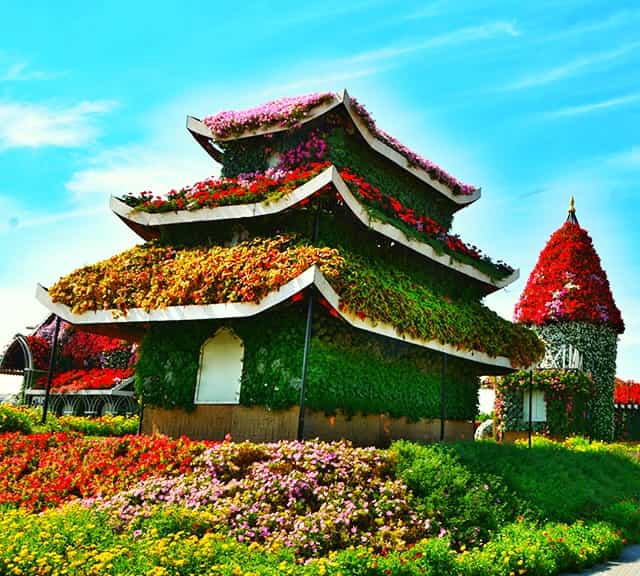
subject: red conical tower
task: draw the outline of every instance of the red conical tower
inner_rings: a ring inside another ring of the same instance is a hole
[[[624,324],[619,310],[614,301],[608,280],[588,232],[578,224],[572,196],[567,218],[564,224],[554,232],[541,253],[515,309],[515,321],[532,326],[545,342],[548,358],[558,357],[568,345],[579,351],[583,360],[582,368],[593,375],[595,389],[590,408],[593,436],[608,441],[613,438],[613,397],[618,335],[624,332]]]
[[[567,220],[551,237],[539,257],[515,310],[515,321],[538,326],[558,322],[583,322],[608,325],[619,334],[624,333],[624,324],[619,310],[614,301],[606,274],[602,268],[600,259],[586,230],[580,227],[575,213],[574,200],[572,196]]]

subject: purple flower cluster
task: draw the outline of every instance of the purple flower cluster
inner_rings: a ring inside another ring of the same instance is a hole
[[[363,105],[358,102],[355,98],[351,98],[350,101],[353,108],[367,126],[369,130],[381,140],[407,159],[409,165],[419,167],[423,169],[433,178],[449,187],[454,194],[465,195],[469,195],[473,193],[478,189],[474,186],[465,184],[460,181],[429,160],[417,154],[384,131],[378,128],[373,118]]]
[[[204,118],[203,122],[208,126],[216,137],[223,138],[242,134],[247,131],[265,127],[279,126],[284,127],[294,126],[307,116],[310,110],[317,106],[335,99],[335,95],[329,91],[324,93],[315,93],[302,96],[278,99],[250,109],[239,111],[226,111]]]
[[[269,546],[286,546],[303,558],[354,545],[372,546],[377,549],[399,549],[422,536],[427,525],[411,510],[407,485],[394,477],[393,457],[388,453],[369,448],[354,448],[349,443],[281,442],[268,445],[226,443],[213,447],[194,460],[194,472],[180,477],[148,479],[135,487],[110,498],[85,501],[85,505],[110,512],[122,528],[138,530],[146,519],[160,506],[176,505],[200,511],[209,529],[229,534],[243,542],[256,542]]]
[[[290,170],[300,165],[312,162],[316,162],[324,159],[327,147],[326,142],[314,130],[305,141],[301,142],[293,148],[288,150],[281,155],[278,164],[278,168],[284,170]]]

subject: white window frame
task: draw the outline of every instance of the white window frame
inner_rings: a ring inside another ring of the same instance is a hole
[[[547,422],[547,417],[546,403],[544,391],[539,389],[532,389],[532,422]],[[523,393],[523,418],[525,422],[529,422],[529,390],[525,390]]]
[[[244,343],[231,329],[224,327],[216,331],[214,335],[206,340],[201,346],[196,387],[194,401],[195,405],[234,405],[239,404],[244,356]]]

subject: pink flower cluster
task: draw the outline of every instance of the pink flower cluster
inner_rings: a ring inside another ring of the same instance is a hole
[[[430,525],[411,511],[407,486],[395,477],[393,460],[390,454],[371,448],[354,448],[349,443],[281,442],[271,445],[225,443],[208,450],[191,462],[195,472],[179,477],[149,479],[111,498],[88,500],[85,504],[106,511],[118,519],[122,528],[139,529],[158,507],[176,505],[199,510],[209,529],[228,533],[241,542],[254,542],[291,548],[298,557],[308,557],[353,545],[371,546],[379,550],[400,548],[418,539]]]
[[[240,111],[226,111],[204,118],[204,122],[218,139],[242,135],[248,131],[271,127],[292,127],[308,116],[310,111],[317,106],[331,101],[336,98],[335,94],[328,92],[274,100],[260,106]],[[463,183],[429,160],[417,154],[390,135],[377,127],[373,118],[361,103],[352,97],[350,101],[354,110],[367,126],[371,133],[407,159],[409,165],[422,168],[433,178],[450,188],[454,194],[469,195],[477,191],[476,187]],[[291,166],[296,164],[292,163],[286,165]]]
[[[331,91],[325,93],[315,93],[302,96],[285,98],[271,101],[257,107],[240,111],[226,111],[204,118],[203,122],[208,126],[217,138],[225,138],[263,127],[278,126],[287,127],[294,126],[304,119],[312,108],[330,101],[336,97]]]
[[[278,164],[278,168],[282,170],[291,170],[300,165],[312,162],[316,162],[324,159],[327,148],[326,142],[314,130],[305,141],[301,142],[296,146],[288,150],[281,155]]]
[[[417,154],[384,131],[378,128],[373,118],[363,105],[359,103],[356,99],[352,98],[350,100],[352,106],[358,115],[366,124],[370,131],[386,144],[406,158],[410,165],[419,167],[423,169],[433,178],[449,187],[454,194],[465,195],[470,195],[476,191],[477,187],[463,183],[429,160]]]

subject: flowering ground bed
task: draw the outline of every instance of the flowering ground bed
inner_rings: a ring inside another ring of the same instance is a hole
[[[0,435],[1,493],[4,505],[0,518],[0,572],[4,574],[306,574],[381,575],[390,574],[473,575],[550,574],[577,569],[617,554],[627,540],[640,541],[640,468],[635,454],[625,448],[575,440],[563,445],[538,440],[532,449],[486,443],[422,446],[400,442],[388,450],[354,448],[346,443],[208,444],[154,437],[96,438],[55,434],[29,436],[15,433]]]

